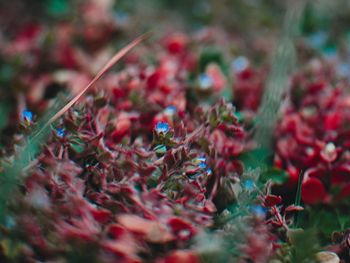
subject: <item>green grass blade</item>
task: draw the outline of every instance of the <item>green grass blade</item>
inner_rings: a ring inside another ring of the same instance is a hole
[[[265,91],[257,120],[256,128],[255,139],[259,147],[266,148],[270,148],[272,135],[277,118],[280,105],[282,101],[282,96],[287,86],[288,76],[293,66],[295,59],[294,40],[297,35],[298,37],[301,20],[305,5],[305,1],[294,1],[288,9],[285,17],[284,28],[282,32],[282,36],[278,44],[273,57],[271,71],[267,82]]]

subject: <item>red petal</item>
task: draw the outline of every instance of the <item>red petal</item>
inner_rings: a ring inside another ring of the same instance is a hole
[[[214,90],[217,92],[221,92],[224,88],[226,84],[226,80],[225,77],[221,71],[220,67],[216,64],[212,63],[208,65],[206,71],[209,76],[213,79],[214,85]]]
[[[175,34],[167,39],[166,40],[166,48],[168,49],[169,53],[176,54],[183,52],[186,46],[186,44],[187,40],[185,35],[181,34]]]
[[[331,183],[332,185],[337,184],[342,184],[349,181],[350,179],[350,166],[348,165],[342,165],[338,167],[337,167],[332,171],[331,178]]]
[[[321,202],[325,199],[326,195],[326,192],[324,186],[322,182],[316,178],[312,177],[313,178],[307,178],[302,184],[301,189],[301,193],[302,199],[305,203],[310,204],[315,204]]]
[[[175,234],[179,234],[178,238],[187,239],[194,235],[197,231],[195,227],[189,222],[188,222],[181,218],[176,217],[172,217],[174,218],[169,219],[168,223],[172,229],[172,230]],[[189,234],[185,236],[183,236],[182,238],[181,233],[183,230],[188,230],[189,232]]]
[[[342,116],[340,112],[336,111],[331,113],[330,113],[325,116],[324,121],[324,126],[326,130],[336,130],[340,125],[342,120]]]
[[[287,184],[291,187],[295,187],[297,184],[299,179],[299,175],[300,173],[299,169],[292,165],[288,165],[287,170],[287,171],[289,175],[289,179]]]
[[[248,68],[244,70],[239,73],[238,76],[240,79],[241,80],[247,80],[253,77],[254,75],[254,71],[250,68]]]

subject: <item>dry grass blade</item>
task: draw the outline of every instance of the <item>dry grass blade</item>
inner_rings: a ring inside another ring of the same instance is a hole
[[[51,124],[60,117],[71,107],[78,101],[89,88],[93,85],[115,64],[123,57],[132,49],[150,36],[152,34],[149,32],[145,34],[144,34],[137,38],[122,49],[110,59],[106,65],[102,68],[88,85],[71,100],[61,109],[48,120],[42,127],[38,133],[40,133]]]
[[[52,123],[60,117],[81,98],[84,93],[98,80],[117,62],[133,48],[141,42],[150,36],[150,32],[139,37],[122,49],[114,56],[110,60],[98,73],[90,83],[77,95],[64,106],[61,107],[63,100],[59,98],[56,98],[56,103],[50,111],[56,112],[51,118],[50,112],[38,123],[38,130],[33,132],[32,136],[28,136],[26,144],[22,147],[14,158],[13,163],[4,165],[4,169],[0,175],[0,222],[3,222],[6,214],[6,209],[8,201],[11,200],[11,196],[16,192],[16,185],[20,183],[20,176],[24,169],[29,169],[35,156],[38,152],[41,144],[49,134],[50,129],[47,129]]]
[[[133,48],[141,42],[146,39],[150,36],[150,32],[145,34],[137,38],[125,47],[119,51],[116,55],[114,55],[106,65],[102,68],[91,82],[77,95],[65,106],[60,110],[48,121],[48,125],[52,123],[65,113],[70,107],[76,103],[87,90],[98,80],[117,62],[123,57]]]

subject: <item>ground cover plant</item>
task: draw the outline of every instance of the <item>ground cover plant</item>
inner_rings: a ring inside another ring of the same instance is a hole
[[[159,263],[222,262],[350,262],[350,218],[348,214],[350,193],[350,83],[348,15],[350,8],[346,1],[292,1],[284,4],[279,1],[163,1],[55,0],[34,2],[14,0],[12,5],[0,4],[0,204],[0,262],[155,262]]]

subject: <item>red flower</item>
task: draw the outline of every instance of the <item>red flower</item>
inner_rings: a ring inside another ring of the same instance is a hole
[[[186,35],[179,33],[178,33],[170,36],[165,39],[165,45],[167,49],[170,53],[175,55],[181,53],[183,53],[186,47],[187,42],[187,38]]]
[[[186,220],[176,217],[174,217],[169,219],[168,223],[170,226],[174,234],[176,234],[180,240],[186,240],[193,236],[197,231],[195,227],[189,222],[186,221]]]
[[[238,110],[243,111],[241,110],[255,111],[258,109],[262,95],[263,91],[264,84],[266,76],[265,70],[256,70],[250,67],[238,72],[234,72],[235,77],[233,87],[234,98],[235,106],[237,106]]]
[[[301,188],[301,196],[303,201],[308,204],[315,204],[320,203],[324,201],[326,196],[326,192],[323,184],[319,179],[315,178],[307,178],[307,177],[303,180]]]
[[[279,196],[271,195],[267,195],[265,198],[264,202],[264,206],[266,207],[270,207],[280,204],[282,202],[282,198]]]

